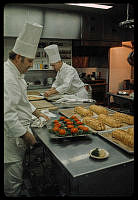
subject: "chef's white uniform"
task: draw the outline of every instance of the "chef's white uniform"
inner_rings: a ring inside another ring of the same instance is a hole
[[[27,98],[27,85],[24,79],[24,76],[20,74],[20,73],[14,64],[8,59],[8,61],[4,63],[4,171],[4,181],[5,195],[8,196],[15,196],[19,194],[20,192],[21,187],[22,183],[22,162],[24,155],[24,154],[26,147],[24,143],[22,138],[20,138],[28,129],[31,133],[31,131],[29,127],[32,117],[32,112],[34,112],[36,108],[31,104],[30,103]]]
[[[62,67],[60,69],[57,73],[56,79],[52,85],[52,87],[55,87],[57,91],[61,94],[75,95],[73,96],[75,97],[80,97],[78,98],[88,99],[88,93],[85,88],[84,85],[84,84],[79,77],[79,76],[75,68],[63,62]]]

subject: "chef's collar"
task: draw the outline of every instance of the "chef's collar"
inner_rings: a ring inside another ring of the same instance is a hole
[[[13,62],[9,59],[8,58],[9,65],[12,69],[13,70],[14,70],[15,74],[15,76],[16,74],[19,79],[23,79],[24,78],[24,74],[21,74]]]
[[[60,69],[59,68],[59,72],[61,72],[63,68],[64,62],[62,60],[62,65]]]

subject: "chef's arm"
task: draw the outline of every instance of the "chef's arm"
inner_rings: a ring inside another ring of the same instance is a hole
[[[46,120],[50,120],[49,119],[46,115],[42,113],[37,109],[34,107],[34,105],[29,102],[32,110],[32,114],[38,118],[41,117],[45,118]]]
[[[49,117],[48,117],[37,109],[32,113],[32,114],[38,118],[41,117],[46,118],[44,119],[49,120]]]

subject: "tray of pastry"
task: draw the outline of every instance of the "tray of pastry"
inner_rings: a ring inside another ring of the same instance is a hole
[[[110,130],[116,128],[124,127],[135,124],[134,123],[134,118],[135,117],[124,114],[113,111],[112,114],[104,107],[98,106],[95,109],[100,108],[99,112],[96,111],[97,113],[94,112],[89,109],[91,107],[85,108],[87,107],[77,106],[75,108],[67,109],[60,109],[59,112],[63,115],[67,117],[72,117],[70,116],[74,115],[78,118],[92,130],[92,132],[96,133],[99,132],[105,132],[108,130]]]
[[[113,130],[109,130],[109,131],[103,133],[102,131],[102,133],[98,132],[97,134],[101,137],[113,144],[117,146],[122,149],[128,153],[133,154],[134,152],[134,126],[130,126],[128,127],[118,128]]]
[[[58,108],[49,102],[45,100],[40,100],[36,101],[30,101],[30,103],[34,105],[37,109],[48,108],[49,110],[53,108],[55,108],[55,110],[58,109]]]
[[[96,117],[100,114],[107,114],[111,115],[116,111],[103,107],[104,106],[91,105],[89,106],[77,106],[74,108],[63,109],[59,109],[60,114],[61,114],[67,117],[71,117],[72,115],[76,115],[79,119],[83,119],[84,116],[90,116],[95,117]],[[85,109],[81,111],[80,108],[79,108],[80,112],[79,114],[79,110],[77,113],[77,109],[75,109],[79,107],[84,108]],[[83,113],[84,111],[84,115],[82,114],[82,116],[81,113]],[[99,109],[101,110],[99,112],[98,108]],[[98,109],[96,109],[97,107]]]

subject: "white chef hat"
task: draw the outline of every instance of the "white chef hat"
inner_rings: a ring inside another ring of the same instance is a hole
[[[23,30],[22,31],[19,35],[17,39],[16,40],[14,48],[12,49],[15,53],[20,55],[26,57],[34,59],[35,57],[36,52],[40,38],[43,26],[40,25],[35,23],[34,24],[26,23],[24,26]]]
[[[58,46],[54,44],[49,46],[48,46],[44,48],[45,51],[48,55],[49,59],[49,63],[55,63],[61,60],[58,48]]]

